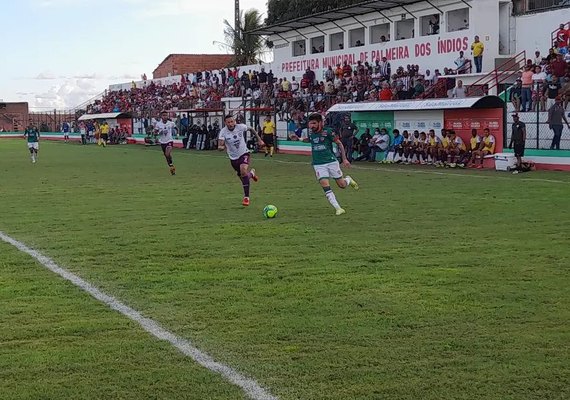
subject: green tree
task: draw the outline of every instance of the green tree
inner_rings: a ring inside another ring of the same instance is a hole
[[[240,24],[237,35],[234,25],[224,19],[224,31],[225,43],[220,44],[235,55],[231,66],[248,65],[259,63],[263,54],[267,51],[264,36],[252,35],[246,33],[259,28],[263,25],[261,14],[257,9],[251,9],[240,13]]]

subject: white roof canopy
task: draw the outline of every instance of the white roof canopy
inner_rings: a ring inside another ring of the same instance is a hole
[[[503,108],[504,104],[503,100],[496,96],[486,96],[482,97],[473,97],[454,99],[432,99],[414,100],[392,101],[359,102],[355,103],[340,103],[331,107],[327,112],[364,112],[387,111],[407,111],[455,109],[478,108]]]
[[[121,117],[125,118],[129,118],[131,114],[119,112],[115,112],[113,113],[89,114],[85,114],[80,117],[79,120],[81,121],[85,120],[104,119],[115,119]]]

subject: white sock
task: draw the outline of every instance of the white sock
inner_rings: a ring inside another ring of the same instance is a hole
[[[337,200],[336,199],[335,195],[332,190],[329,191],[325,193],[325,194],[329,202],[335,209],[339,209],[341,208]]]
[[[347,176],[344,178],[347,185],[347,186],[351,186],[350,185],[352,181],[351,178],[348,176]]]

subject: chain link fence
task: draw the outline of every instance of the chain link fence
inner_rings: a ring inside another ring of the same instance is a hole
[[[514,102],[511,93],[512,85],[506,85],[504,91],[499,95],[507,105],[507,120],[506,145],[510,142],[512,131],[511,127],[512,121],[511,113],[518,112],[520,121],[526,124],[527,137],[526,146],[527,149],[535,149],[548,150],[552,148],[554,133],[548,122],[548,111],[554,103],[554,98],[548,98],[547,92],[542,85],[538,84],[531,89],[531,105],[526,107],[532,111],[521,112],[520,100],[515,97]],[[560,150],[570,150],[570,128],[564,123],[560,143]],[[570,122],[570,106],[567,106],[565,112],[566,117]]]

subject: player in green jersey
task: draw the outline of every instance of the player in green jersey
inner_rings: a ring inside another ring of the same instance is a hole
[[[30,124],[25,131],[24,136],[27,140],[28,149],[29,149],[31,156],[32,163],[36,163],[38,155],[39,147],[39,139],[40,135],[38,129],[31,124]]]
[[[312,149],[312,164],[318,180],[325,193],[327,199],[336,211],[336,215],[341,215],[346,212],[339,204],[330,186],[329,179],[334,179],[340,189],[345,189],[348,185],[358,191],[359,187],[355,180],[349,176],[344,177],[333,150],[333,142],[337,145],[342,158],[342,165],[349,168],[351,165],[346,156],[344,148],[339,138],[332,133],[329,133],[323,130],[323,117],[319,114],[313,114],[309,116],[308,124],[309,130],[309,138]]]

